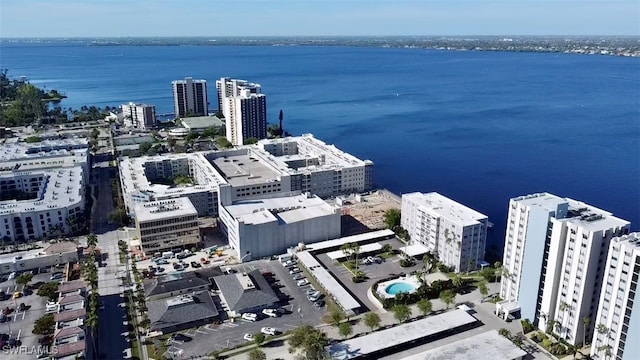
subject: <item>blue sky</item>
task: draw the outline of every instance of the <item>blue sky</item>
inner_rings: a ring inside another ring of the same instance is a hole
[[[123,36],[238,36],[283,35],[640,35],[640,1],[598,0],[502,0],[321,0],[129,0],[79,0],[65,1],[43,0],[1,0],[0,5],[0,37],[66,37]]]

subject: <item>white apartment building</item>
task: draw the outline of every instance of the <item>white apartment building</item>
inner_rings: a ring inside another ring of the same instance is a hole
[[[581,202],[544,193],[511,199],[506,233],[503,266],[507,274],[502,276],[500,294],[504,300],[496,305],[496,311],[505,313],[520,310],[523,317],[529,318],[540,330],[546,330],[548,323],[553,331],[572,344],[582,343],[584,337],[590,337],[594,324],[584,327],[581,319],[588,317],[593,319],[596,314],[603,275],[603,264],[606,259],[610,239],[629,232],[629,222],[615,217],[610,213]],[[522,286],[524,280],[528,285]]]
[[[118,163],[121,186],[126,207],[131,217],[135,216],[134,211],[136,204],[182,197],[188,198],[196,209],[199,216],[218,216],[218,186],[227,182],[211,165],[202,153],[192,153],[190,154],[164,154],[160,156],[146,156],[134,158],[120,157]],[[186,184],[179,186],[173,186],[166,183],[171,179],[179,176],[185,176],[194,180],[194,184]]]
[[[147,254],[167,249],[179,247],[191,247],[199,243],[200,239],[198,216],[197,211],[189,199],[185,197],[179,198],[136,204],[135,209],[135,223],[137,236],[140,240],[143,251]]]
[[[418,243],[423,245],[447,266],[452,268],[457,272],[475,269],[484,258],[488,221],[488,217],[474,210],[435,192],[425,193],[414,192],[402,195],[401,226],[408,231],[412,243]]]
[[[175,117],[183,117],[189,115],[197,115],[204,116],[208,115],[208,100],[206,80],[197,80],[187,76],[184,80],[178,80],[172,81],[173,96],[174,102]]]
[[[635,297],[640,273],[640,233],[637,232],[613,238],[610,243],[609,250],[604,270],[603,285],[600,294],[597,316],[593,319],[594,329],[591,346],[591,356],[595,359],[613,359],[617,360],[636,359],[640,351],[640,301]]]
[[[144,129],[152,128],[156,126],[156,115],[155,106],[144,104],[138,104],[131,102],[130,103],[121,105],[123,119],[125,127]]]
[[[147,156],[136,158],[119,158],[118,162],[121,186],[128,211],[133,218],[134,204],[178,197],[188,197],[196,208],[200,216],[218,216],[218,204],[228,205],[238,200],[280,196],[285,194],[309,192],[322,198],[371,190],[373,162],[359,159],[315,138],[310,133],[299,137],[261,141],[258,145],[246,146],[233,149],[185,154],[165,154],[161,156]],[[189,185],[173,186],[166,181],[179,175],[191,177],[195,182]]]
[[[19,138],[4,139],[0,148],[0,237],[5,241],[27,241],[68,234],[79,229],[84,218],[84,187],[89,176],[88,143],[86,138],[51,139],[33,143],[28,143]]]
[[[250,138],[265,139],[267,134],[266,96],[261,91],[261,85],[242,80],[226,78],[222,78],[216,81],[216,87],[218,91],[218,100],[219,108],[222,112],[225,118],[226,134],[227,139],[234,145],[243,145],[246,140]]]
[[[306,244],[338,238],[341,234],[341,213],[339,207],[329,205],[320,198],[307,194],[302,194],[296,196],[269,198],[247,201],[238,201],[220,208],[220,219],[231,246],[236,251],[241,262],[253,260],[282,253],[301,242]]]
[[[264,151],[254,156],[263,160],[282,173],[290,177],[291,191],[309,192],[324,198],[345,194],[364,192],[373,189],[373,162],[369,160],[362,160],[350,154],[339,149],[334,144],[328,144],[316,138],[311,134],[304,134],[300,136],[261,140],[256,146]]]

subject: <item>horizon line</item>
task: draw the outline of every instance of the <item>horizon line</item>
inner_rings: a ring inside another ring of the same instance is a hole
[[[158,38],[286,38],[301,38],[324,37],[334,38],[349,37],[371,38],[376,37],[635,37],[640,38],[640,34],[635,35],[623,34],[612,35],[610,34],[595,34],[585,35],[565,34],[529,35],[503,34],[447,35],[443,34],[439,35],[417,35],[413,34],[399,35],[389,35],[380,34],[376,35],[156,35],[112,36],[26,36],[0,37],[0,41],[6,40],[25,39],[111,39],[115,38],[120,39],[135,39]]]

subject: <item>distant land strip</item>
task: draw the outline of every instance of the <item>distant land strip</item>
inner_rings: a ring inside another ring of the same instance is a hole
[[[304,36],[280,37],[213,37],[140,37],[118,38],[6,38],[0,39],[0,45],[18,44],[49,45],[59,44],[85,46],[344,46],[423,49],[440,50],[530,52],[566,53],[617,56],[640,57],[640,37],[636,36],[360,36],[318,36],[308,37]]]

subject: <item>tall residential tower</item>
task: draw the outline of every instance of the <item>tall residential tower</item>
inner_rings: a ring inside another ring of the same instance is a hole
[[[636,232],[612,239],[604,270],[603,286],[601,291],[597,315],[591,322],[595,325],[591,348],[591,356],[595,359],[614,359],[618,360],[635,359],[640,353],[640,345],[638,341],[640,337],[640,301],[635,298],[640,270],[640,233]]]
[[[242,145],[250,138],[265,139],[267,135],[266,96],[262,94],[260,84],[250,83],[244,80],[226,78],[222,78],[216,82],[219,110],[224,114],[226,125],[226,138],[234,145]]]
[[[629,222],[615,217],[610,213],[578,201],[545,193],[541,193],[510,199],[503,263],[504,273],[501,280],[500,297],[504,300],[496,304],[496,312],[506,314],[520,310],[523,318],[528,318],[540,329],[553,331],[572,344],[582,343],[584,337],[589,338],[594,325],[584,326],[581,319],[585,317],[594,318],[597,310],[598,299],[603,276],[603,264],[606,259],[610,240],[629,232]]]
[[[176,80],[172,82],[175,117],[183,117],[189,115],[199,115],[204,116],[208,115],[208,105],[207,86],[205,80],[195,80],[190,77],[188,77],[183,80]]]

